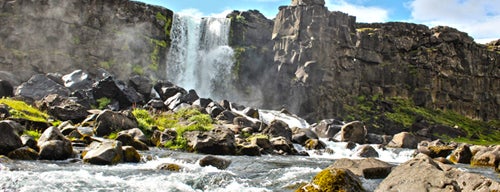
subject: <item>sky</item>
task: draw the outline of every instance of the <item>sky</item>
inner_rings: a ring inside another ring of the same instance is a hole
[[[482,43],[486,43],[500,38],[500,0],[325,0],[326,6],[331,11],[341,11],[357,17],[357,22],[387,22],[391,21],[408,22],[422,24],[432,27],[442,25],[453,27],[465,32],[474,38],[476,42]],[[167,8],[177,13],[188,14],[199,17],[204,16],[224,16],[233,10],[243,11],[256,9],[263,13],[267,18],[272,19],[277,15],[279,6],[289,5],[292,0],[135,0],[150,4],[162,6]]]

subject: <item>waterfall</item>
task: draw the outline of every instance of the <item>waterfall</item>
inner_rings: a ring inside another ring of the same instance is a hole
[[[233,63],[233,52],[232,48],[228,46],[228,42],[230,26],[230,20],[226,18],[196,18],[189,16],[174,14],[171,33],[172,44],[167,57],[167,80],[168,80],[186,89],[194,89],[202,97],[209,97],[215,99],[223,98],[226,92],[230,90],[232,74],[231,74]]]

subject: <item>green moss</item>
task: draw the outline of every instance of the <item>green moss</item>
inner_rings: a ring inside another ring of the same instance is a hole
[[[111,99],[106,97],[101,97],[103,98],[100,98],[96,100],[98,104],[98,109],[104,109],[111,103]]]
[[[170,18],[168,18],[164,15],[162,13],[158,12],[156,15],[156,19],[160,21],[163,21],[165,26],[164,27],[165,33],[168,38],[170,37],[170,33],[172,25],[172,19]]]
[[[20,101],[8,98],[4,98],[0,99],[0,104],[8,105],[10,109],[9,112],[13,118],[22,119],[24,119],[35,122],[39,122],[48,123],[49,115],[33,107],[22,101]]]
[[[135,65],[132,67],[133,74],[134,73],[138,75],[142,75],[140,76],[144,75],[144,71],[142,67],[143,66]]]
[[[152,52],[150,55],[151,64],[149,66],[150,69],[154,71],[158,71],[159,67],[160,55],[159,56],[161,48],[166,48],[168,44],[167,43],[165,40],[150,39],[150,40],[154,47]]]
[[[109,139],[116,139],[118,135],[118,133],[114,132],[112,133],[111,133],[106,137]]]
[[[39,130],[25,130],[23,134],[33,137],[37,142],[38,140],[42,134]]]
[[[269,136],[268,135],[259,133],[260,134],[254,134],[250,136],[246,139],[249,143],[250,142],[253,140],[258,139],[260,138],[261,139],[269,139]]]
[[[319,173],[315,176],[310,184],[303,186],[296,190],[298,192],[306,191],[311,192],[339,192],[356,191],[358,192],[365,191],[361,184],[356,180],[354,175],[349,173],[348,171],[344,169],[330,168],[326,168]]]

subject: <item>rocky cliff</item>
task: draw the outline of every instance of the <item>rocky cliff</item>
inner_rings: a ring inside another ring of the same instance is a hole
[[[276,107],[283,106],[311,120],[343,116],[347,115],[347,108],[358,105],[359,97],[363,97],[406,98],[413,101],[417,106],[436,109],[453,111],[475,119],[488,120],[499,119],[500,91],[500,55],[496,50],[496,45],[485,46],[477,44],[467,34],[448,27],[429,28],[423,25],[396,22],[367,24],[355,23],[355,17],[339,12],[330,12],[324,5],[324,1],[294,0],[291,6],[280,7],[280,11],[274,21],[272,34],[269,38],[274,42],[272,50],[275,64],[263,71],[273,74],[267,83],[272,83],[274,87],[265,92],[265,98]]]
[[[0,0],[0,48],[0,71],[7,71],[14,74],[19,81],[24,81],[32,75],[38,73],[57,72],[66,73],[76,69],[82,69],[95,73],[97,68],[104,68],[123,78],[133,73],[140,74],[148,74],[157,78],[164,74],[164,68],[165,54],[170,40],[168,34],[171,23],[172,11],[163,8],[125,0],[4,0]]]

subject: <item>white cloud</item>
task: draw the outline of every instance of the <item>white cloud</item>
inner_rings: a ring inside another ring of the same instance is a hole
[[[467,32],[470,36],[474,37],[477,42],[483,43],[500,38],[500,0],[429,0],[413,0],[408,4],[411,11],[412,18],[411,22],[423,23],[430,26],[444,25],[456,28],[462,31]]]
[[[388,21],[389,17],[388,15],[388,11],[382,8],[378,7],[371,7],[360,5],[353,4],[349,3],[344,0],[326,0],[326,5],[329,9],[331,11],[339,11],[347,13],[350,15],[356,16],[356,21],[359,22],[366,22],[370,23],[375,22],[383,22]]]

